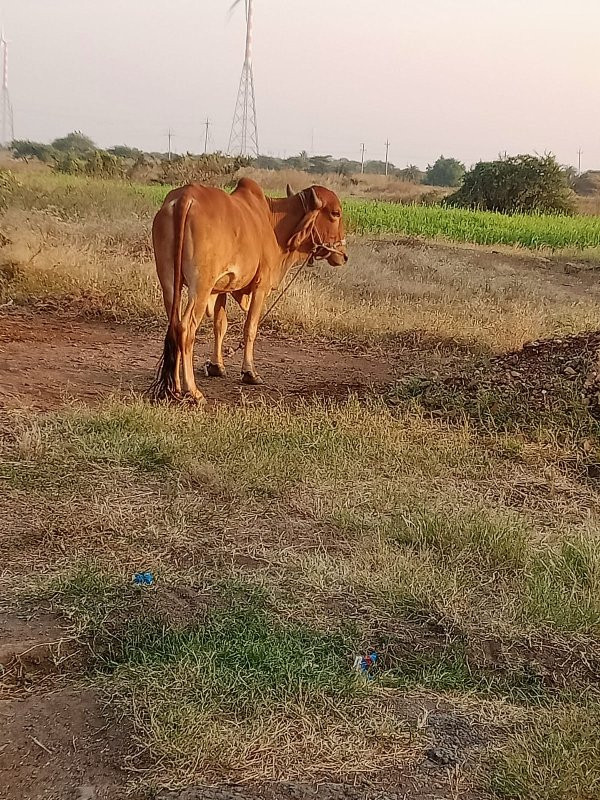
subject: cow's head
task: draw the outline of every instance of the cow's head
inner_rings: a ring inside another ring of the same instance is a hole
[[[336,194],[330,190],[320,186],[313,186],[295,195],[288,184],[287,189],[287,197],[297,197],[301,202],[304,213],[297,227],[288,242],[288,249],[308,254],[313,250],[315,259],[324,259],[332,266],[341,266],[349,260],[346,251],[345,233],[342,217],[342,209],[340,201]]]

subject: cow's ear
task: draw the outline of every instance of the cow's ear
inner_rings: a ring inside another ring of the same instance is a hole
[[[292,197],[294,194],[294,193],[289,183],[286,186],[286,193],[288,198]]]
[[[299,249],[310,234],[315,223],[316,219],[316,214],[312,213],[304,216],[295,232],[288,241],[287,245],[288,251],[295,251]]]

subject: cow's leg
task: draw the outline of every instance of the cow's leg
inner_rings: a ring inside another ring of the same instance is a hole
[[[257,385],[263,383],[262,379],[256,374],[254,367],[254,344],[257,333],[265,298],[268,293],[260,285],[254,289],[244,327],[244,351],[242,369],[242,382],[246,384]]]
[[[166,282],[162,284],[163,298],[167,317],[170,318],[171,310],[173,302],[173,287],[172,282]],[[181,358],[181,350],[179,346],[177,349],[174,372],[175,394],[180,395],[181,393],[181,380],[180,376]]]
[[[214,305],[214,348],[212,361],[208,362],[206,369],[207,375],[211,377],[226,377],[226,370],[224,364],[222,348],[224,338],[226,334],[228,325],[226,310],[227,294],[221,292],[216,298]]]
[[[182,355],[183,377],[183,393],[198,403],[205,403],[205,398],[196,386],[193,365],[193,353],[196,333],[205,313],[211,293],[211,289],[192,286],[188,282],[189,292],[188,303],[178,330],[178,341]]]

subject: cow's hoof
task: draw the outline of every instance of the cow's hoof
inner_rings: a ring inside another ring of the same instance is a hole
[[[264,383],[264,382],[257,374],[252,371],[243,371],[241,377],[242,383],[249,385],[260,385]]]
[[[224,366],[219,364],[215,364],[211,362],[207,362],[205,366],[205,373],[207,377],[225,378],[227,374]]]
[[[200,391],[194,392],[187,392],[182,395],[181,399],[183,403],[194,406],[199,407],[206,405],[206,399]]]

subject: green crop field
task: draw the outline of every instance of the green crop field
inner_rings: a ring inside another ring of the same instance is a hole
[[[452,241],[467,242],[484,245],[515,245],[533,249],[591,248],[600,246],[600,216],[581,216],[505,215],[497,213],[445,208],[440,206],[419,206],[351,199],[344,202],[345,215],[349,231],[361,235],[377,235],[394,234],[434,238],[441,237]]]

